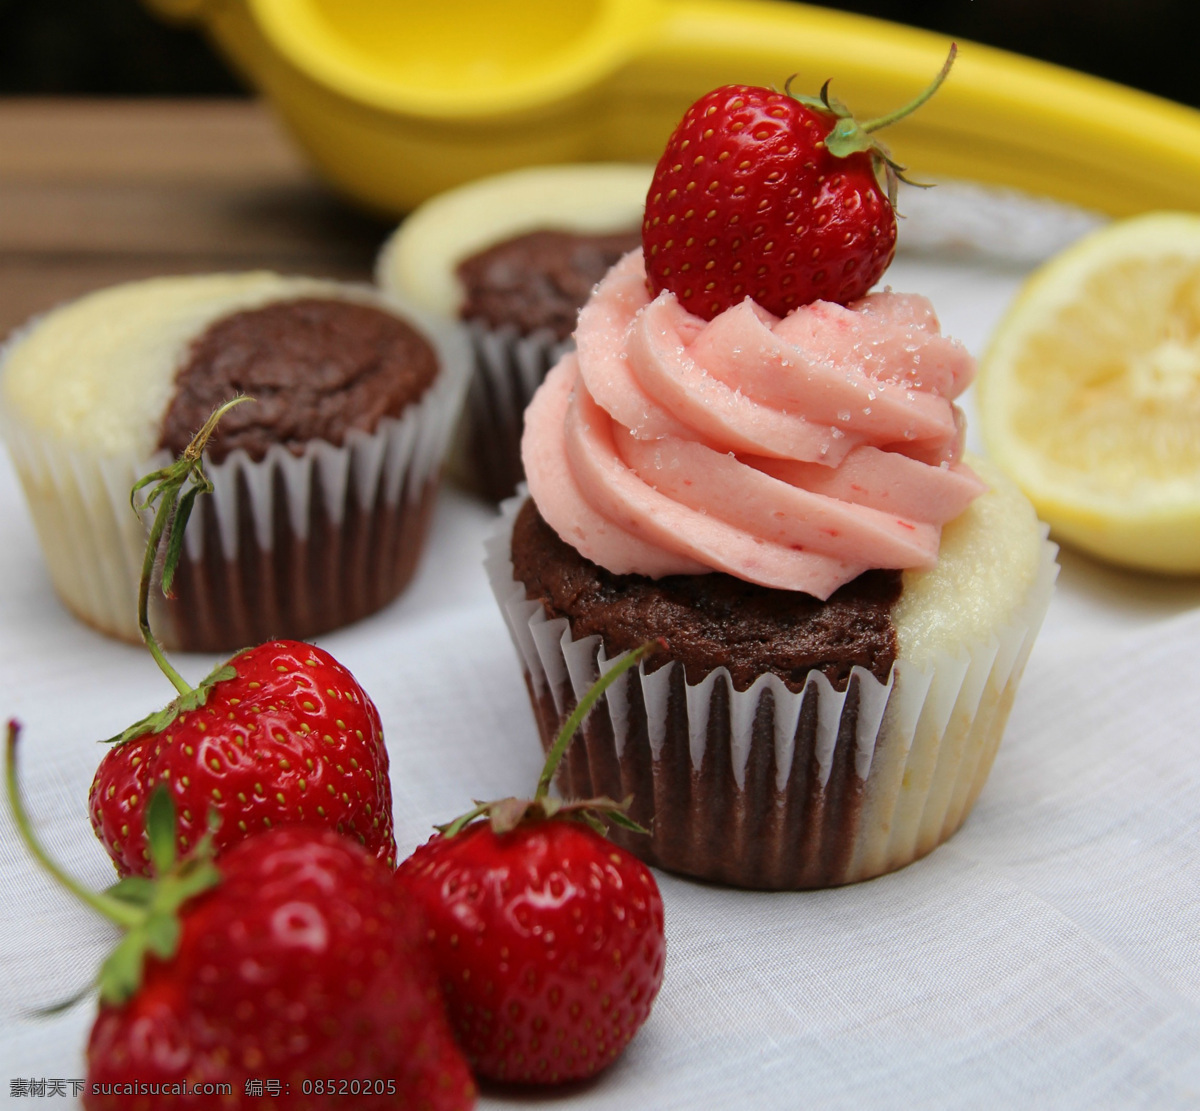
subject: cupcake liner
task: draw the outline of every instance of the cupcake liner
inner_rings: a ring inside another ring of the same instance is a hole
[[[425,393],[397,418],[383,418],[373,433],[351,430],[341,446],[313,440],[298,455],[276,444],[257,462],[239,448],[219,463],[205,462],[214,491],[198,500],[188,524],[172,600],[153,594],[151,620],[161,643],[172,650],[226,652],[276,637],[304,639],[364,617],[392,600],[412,578],[426,534],[443,461],[465,389],[469,354],[460,334],[427,325],[424,330],[437,349],[442,369]],[[139,642],[136,600],[150,517],[138,518],[129,506],[134,481],[171,461],[165,450],[146,458],[134,453],[103,456],[77,449],[21,424],[0,408],[0,427],[23,485],[56,590],[68,608],[89,625],[120,639]]]
[[[548,328],[523,336],[511,325],[493,329],[476,320],[467,325],[474,357],[474,370],[469,384],[460,439],[455,451],[456,471],[465,483],[495,503],[512,495],[524,476],[520,453],[524,411],[542,380],[563,354],[573,348],[573,340],[561,340]]]
[[[618,679],[588,716],[560,771],[559,786],[569,797],[633,797],[631,816],[651,832],[648,837],[613,828],[609,836],[649,863],[705,879],[751,888],[798,889],[857,882],[900,868],[932,850],[961,825],[987,779],[1027,657],[1047,608],[1057,572],[1056,548],[1043,532],[1040,561],[1032,586],[1010,622],[987,638],[941,656],[927,669],[899,659],[885,684],[858,666],[841,692],[820,673],[811,673],[799,691],[772,674],[760,675],[746,690],[736,690],[725,667],[689,684],[679,662],[641,664]],[[574,639],[565,618],[550,618],[514,578],[510,553],[513,522],[524,497],[504,502],[500,522],[487,543],[486,570],[522,663],[544,747],[549,747],[563,722],[592,683],[621,657],[608,658],[598,635]]]

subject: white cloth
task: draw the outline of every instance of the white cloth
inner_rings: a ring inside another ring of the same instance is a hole
[[[1196,653],[1200,650],[1200,583],[1134,577],[1066,552],[1057,595],[1032,658],[990,781],[964,829],[931,856],[892,876],[847,889],[771,895],[728,890],[659,874],[667,915],[668,955],[664,987],[648,1023],[621,1060],[597,1080],[563,1094],[561,1106],[581,1109],[995,1108],[1179,1108],[1200,1106],[1200,739],[1197,735]],[[450,490],[439,503],[431,545],[413,588],[386,612],[321,641],[352,670],[379,705],[391,753],[397,843],[406,853],[471,800],[531,789],[542,761],[516,659],[480,568],[481,540],[492,513]],[[88,827],[85,796],[100,753],[95,742],[169,699],[172,692],[145,651],[109,642],[73,621],[53,596],[12,469],[0,461],[0,715],[23,721],[22,783],[40,835],[50,852],[79,878],[98,887],[112,881],[111,867]],[[20,847],[6,810],[0,820],[0,1093],[11,1094],[12,1079],[82,1078],[92,1001],[45,1020],[27,1013],[68,997],[88,981],[114,933],[43,876]],[[947,329],[978,351],[1022,275],[1020,267],[907,258],[889,272],[889,284],[930,294]],[[490,1093],[481,1108],[543,1106],[545,1102]],[[183,656],[181,671],[198,680],[213,661]]]

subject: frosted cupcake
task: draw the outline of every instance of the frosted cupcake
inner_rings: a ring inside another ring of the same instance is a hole
[[[493,501],[510,495],[523,476],[519,450],[523,411],[548,370],[568,347],[580,306],[613,263],[639,242],[639,223],[652,168],[626,164],[589,164],[526,169],[485,178],[438,196],[417,209],[385,244],[377,265],[377,280],[386,292],[398,294],[446,319],[464,322],[470,332],[475,360],[455,469],[465,482]]]
[[[12,337],[0,363],[0,419],[60,598],[81,620],[112,636],[137,642],[136,592],[146,532],[128,504],[132,483],[180,451],[215,406],[237,392],[256,398],[227,413],[206,453],[214,495],[200,500],[188,526],[173,599],[155,601],[154,628],[169,649],[222,652],[276,637],[306,639],[374,612],[395,597],[411,578],[424,542],[442,461],[464,391],[468,354],[461,338],[365,288],[261,272],[156,279],[104,289],[47,313]]]
[[[552,371],[527,413],[524,454],[531,498],[511,500],[489,550],[489,570],[521,659],[543,742],[548,743],[591,681],[624,651],[657,636],[669,649],[618,682],[586,723],[560,784],[569,796],[633,796],[632,816],[651,831],[649,838],[614,829],[611,836],[653,864],[706,879],[756,888],[801,888],[856,882],[902,867],[933,849],[962,825],[987,776],[1055,576],[1054,550],[1024,496],[982,464],[962,461],[962,421],[953,401],[972,379],[973,361],[961,346],[943,336],[924,297],[874,293],[846,307],[818,301],[780,319],[748,300],[706,322],[684,310],[669,292],[650,298],[640,251],[633,252],[605,278],[579,318],[577,349]]]

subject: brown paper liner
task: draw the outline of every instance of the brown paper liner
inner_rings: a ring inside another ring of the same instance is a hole
[[[154,627],[163,629],[166,643],[181,651],[220,652],[281,637],[303,641],[373,614],[399,595],[416,571],[429,527],[438,487],[436,479],[427,481],[414,497],[390,504],[379,499],[370,508],[352,504],[340,524],[331,520],[317,486],[313,486],[309,533],[298,537],[279,513],[273,522],[274,541],[268,549],[258,546],[248,508],[243,510],[234,559],[211,545],[199,557],[180,560],[173,599],[154,598]],[[216,529],[216,515],[211,505],[199,504],[205,531]]]

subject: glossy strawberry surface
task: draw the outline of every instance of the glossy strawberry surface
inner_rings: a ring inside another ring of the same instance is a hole
[[[500,1081],[555,1083],[593,1075],[615,1059],[646,1020],[662,981],[665,956],[663,905],[655,880],[646,866],[580,822],[552,819],[522,823],[508,833],[496,834],[486,821],[476,822],[452,837],[435,836],[398,867],[397,881],[417,896],[429,920],[429,937],[452,1027],[477,1076]]]
[[[474,1083],[450,1033],[424,950],[424,921],[420,910],[395,881],[393,872],[354,843],[327,829],[294,827],[261,833],[232,848],[218,863],[221,882],[181,906],[179,948],[169,960],[147,957],[139,989],[121,1005],[102,1005],[89,1039],[86,1109],[97,1111],[171,1107],[320,1109],[338,1107],[459,1111],[474,1104]]]
[[[324,825],[357,840],[382,862],[393,865],[395,856],[388,760],[377,709],[349,671],[323,650],[301,642],[275,641],[248,650],[229,661],[235,675],[213,683],[202,706],[182,710],[166,727],[114,745],[103,757],[89,793],[92,826],[122,875],[150,872],[145,834],[145,809],[154,785],[167,784],[177,813],[179,849],[184,853],[201,838],[213,810],[221,823],[214,836],[218,854],[253,833],[297,822]]]
[[[896,220],[886,192],[878,181],[872,154],[866,150],[835,158],[824,143],[839,117],[802,103],[785,93],[748,85],[727,85],[710,92],[691,105],[669,140],[649,188],[642,232],[648,278],[654,294],[669,289],[690,312],[707,320],[749,297],[777,317],[818,299],[847,304],[867,293],[890,263],[896,243]]]

